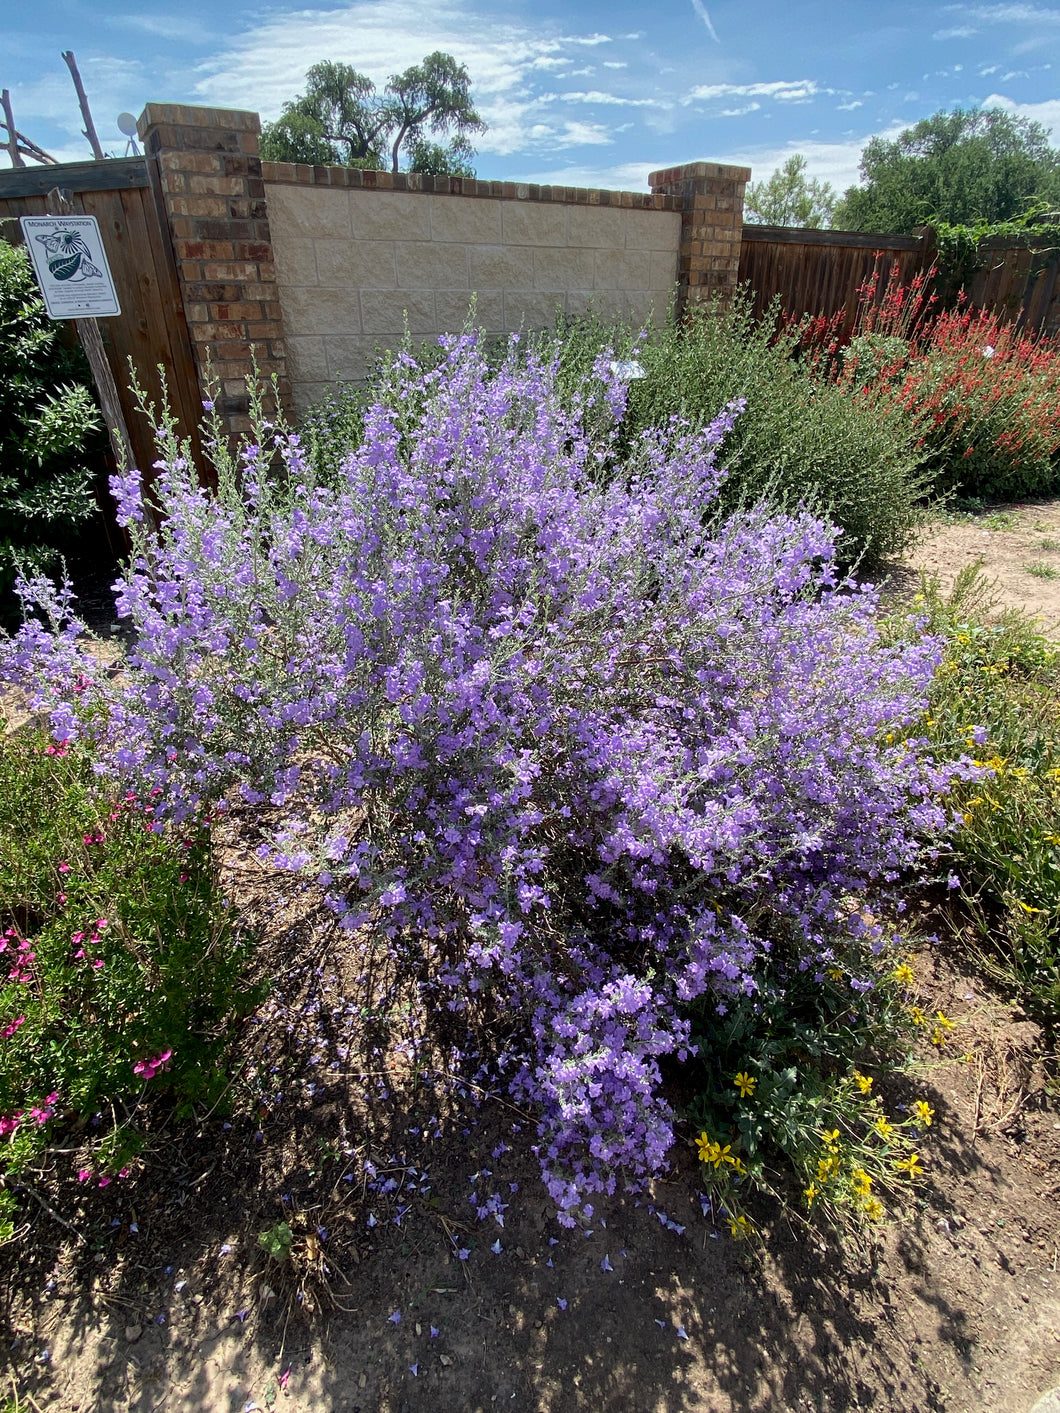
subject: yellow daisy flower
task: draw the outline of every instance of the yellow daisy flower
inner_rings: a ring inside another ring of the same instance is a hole
[[[926,1128],[931,1126],[934,1115],[934,1111],[925,1100],[917,1100],[913,1106],[915,1116],[918,1122]]]

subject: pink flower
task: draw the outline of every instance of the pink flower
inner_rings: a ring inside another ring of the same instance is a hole
[[[20,1111],[8,1117],[0,1117],[0,1136],[4,1136],[12,1132],[17,1128],[22,1116],[22,1112]]]
[[[16,1032],[20,1026],[24,1024],[26,1019],[24,1014],[4,1028],[0,1033],[0,1038],[8,1038]]]
[[[99,1184],[99,1188],[104,1188],[109,1185],[112,1179],[108,1176],[100,1177]]]
[[[65,862],[60,862],[58,866],[58,871],[61,873],[69,873],[71,869],[70,865]]]
[[[47,1096],[42,1106],[32,1108],[29,1115],[36,1120],[38,1126],[43,1126],[53,1116],[55,1105],[59,1097],[57,1091]]]
[[[83,1183],[89,1180],[93,1175],[91,1169],[83,1168],[78,1171],[77,1177],[79,1182]]]
[[[173,1053],[172,1049],[168,1049],[153,1058],[137,1061],[134,1067],[134,1074],[141,1075],[146,1081],[150,1081],[160,1069],[168,1069],[170,1060]]]

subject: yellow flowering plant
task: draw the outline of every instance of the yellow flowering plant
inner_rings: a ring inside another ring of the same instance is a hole
[[[903,1112],[886,1108],[880,1090],[903,1061],[918,1027],[912,1012],[916,974],[909,960],[882,952],[871,990],[859,992],[849,981],[865,960],[842,957],[815,975],[789,970],[782,986],[765,986],[753,997],[735,999],[724,1017],[700,1015],[695,1035],[700,1089],[687,1111],[703,1187],[720,1222],[736,1223],[736,1235],[749,1236],[756,1230],[750,1207],[756,1193],[765,1193],[818,1224],[847,1226],[878,1222],[895,1206],[891,1198],[913,1175],[894,1165],[910,1157],[912,1140],[922,1144],[935,1112],[924,1098]]]
[[[906,615],[894,617],[891,629],[896,640],[927,631],[943,641],[944,661],[936,673],[930,703],[919,727],[940,762],[968,761],[968,778],[956,785],[950,797],[956,824],[942,873],[951,883],[944,917],[951,919],[954,942],[978,970],[1019,998],[1031,1013],[1054,1026],[1060,1011],[1060,654],[1029,616],[1015,611],[998,612],[989,583],[975,565],[960,572],[950,593],[944,596],[937,581],[923,580],[915,626]],[[947,1043],[947,1026],[925,1017],[929,1041],[941,1050]]]

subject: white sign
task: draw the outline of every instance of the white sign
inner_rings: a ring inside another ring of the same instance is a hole
[[[93,318],[120,315],[120,309],[96,218],[92,216],[21,216],[20,223],[49,315],[53,319]]]

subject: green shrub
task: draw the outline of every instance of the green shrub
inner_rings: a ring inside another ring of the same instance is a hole
[[[0,240],[0,616],[10,619],[13,602],[10,592],[18,559],[33,569],[48,568],[94,512],[91,463],[102,422],[91,392],[88,369],[80,350],[68,347],[59,339],[59,325],[48,318],[25,251]]]
[[[41,1148],[50,1127],[120,1107],[127,1119],[99,1125],[84,1140],[92,1168],[117,1167],[137,1142],[128,1118],[139,1094],[168,1092],[179,1105],[215,1101],[226,1086],[224,1064],[233,1018],[245,1012],[254,998],[244,979],[248,951],[220,898],[205,827],[187,830],[183,838],[152,832],[143,802],[130,795],[113,801],[100,794],[84,751],[51,745],[45,736],[26,731],[0,739],[0,1129],[0,1171],[16,1171]]]
[[[908,542],[917,518],[915,504],[930,483],[918,450],[915,421],[901,408],[872,409],[871,415],[839,389],[819,379],[795,357],[800,335],[793,329],[777,331],[775,313],[756,321],[747,294],[739,293],[728,306],[703,306],[638,340],[629,328],[597,319],[565,320],[536,344],[549,343],[560,363],[561,383],[573,393],[603,347],[612,345],[618,358],[635,357],[646,375],[632,381],[626,421],[627,437],[677,416],[704,427],[732,398],[745,398],[747,405],[722,453],[730,474],[717,507],[720,514],[740,504],[766,499],[783,504],[801,503],[830,515],[843,531],[842,556],[879,558],[900,552]]]

